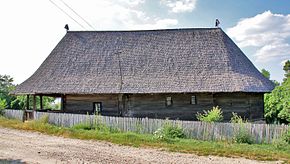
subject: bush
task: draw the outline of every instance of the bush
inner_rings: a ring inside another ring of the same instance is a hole
[[[245,123],[247,123],[247,120],[243,120],[241,116],[237,115],[237,113],[232,112],[233,117],[232,115],[230,122],[232,123],[236,123],[240,125],[240,127],[238,131],[236,131],[236,133],[233,139],[235,141],[233,142],[240,143],[245,143],[250,144],[254,143],[254,141],[253,137],[250,133],[245,127]]]
[[[282,138],[278,138],[280,139],[276,139],[272,141],[272,145],[273,144],[275,148],[284,150],[285,149],[288,147],[288,143]]]
[[[88,123],[80,123],[75,125],[74,124],[73,128],[79,130],[95,130],[101,132],[108,132],[115,131],[114,129],[110,130],[112,129],[108,127],[104,124],[100,124],[100,123],[92,125]]]
[[[87,119],[85,123],[80,123],[73,126],[73,129],[82,130],[93,130],[104,133],[110,133],[108,132],[115,133],[119,132],[121,131],[117,128],[110,127],[105,124],[101,123],[100,116],[98,115],[96,115],[93,123],[92,124],[89,120],[89,116]]]
[[[46,124],[50,122],[48,122],[49,118],[48,114],[44,114],[46,115],[41,116],[39,120],[36,120],[36,122]]]
[[[206,122],[219,122],[223,120],[223,117],[221,107],[220,109],[217,105],[216,107],[213,107],[212,110],[204,111],[204,114],[198,113],[197,112],[196,116],[199,121]]]
[[[5,110],[4,112],[4,110],[7,106],[6,100],[4,99],[2,99],[4,100],[0,99],[0,115],[4,115]]]
[[[82,130],[91,130],[96,129],[94,127],[89,124],[85,123],[80,123],[75,125],[74,124],[73,129]]]
[[[171,139],[176,139],[185,138],[185,135],[182,128],[177,125],[173,125],[172,123],[166,122],[163,126],[154,132],[154,134],[153,134],[155,139],[169,141],[174,141]]]
[[[288,129],[285,133],[284,135],[283,133],[282,139],[289,144],[290,144],[290,128],[288,128]]]
[[[242,126],[241,126],[239,130],[236,133],[234,137],[234,142],[239,143],[245,143],[250,144],[254,143],[253,137],[251,135],[249,131],[247,131],[247,129]]]
[[[243,120],[241,116],[237,115],[237,113],[233,112],[232,113],[233,117],[232,115],[230,122],[233,123],[239,123],[240,124],[249,122],[247,120]]]

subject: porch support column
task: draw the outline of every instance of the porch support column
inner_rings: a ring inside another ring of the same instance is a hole
[[[124,94],[118,94],[118,110],[119,116],[123,116],[124,103],[122,102],[124,102],[123,95]]]
[[[42,95],[38,96],[40,97],[40,110],[43,110],[43,96]]]
[[[33,95],[33,111],[37,110],[36,109],[36,95]]]
[[[65,112],[63,111],[65,111],[66,97],[65,95],[61,95],[61,111]]]
[[[29,110],[29,95],[27,95],[26,104],[26,110]]]

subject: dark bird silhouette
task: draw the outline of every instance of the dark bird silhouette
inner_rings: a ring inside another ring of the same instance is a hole
[[[215,27],[219,27],[220,22],[217,18],[215,21]]]
[[[69,31],[69,27],[67,23],[64,28],[68,31]]]

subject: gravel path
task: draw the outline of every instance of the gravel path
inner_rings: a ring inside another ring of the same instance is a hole
[[[266,163],[264,162],[254,161],[241,158],[230,158],[210,156],[200,156],[189,154],[167,152],[154,149],[142,148],[137,148],[112,144],[107,142],[82,140],[65,138],[46,135],[35,132],[30,132],[18,130],[3,128],[0,127],[0,162],[11,161],[15,163],[27,162],[28,163],[103,163],[153,163],[205,163],[228,164],[243,163],[247,164],[258,163]],[[269,163],[278,163],[276,162],[266,162]]]

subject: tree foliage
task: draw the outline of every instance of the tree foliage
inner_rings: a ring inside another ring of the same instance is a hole
[[[6,100],[5,99],[1,100],[0,98],[0,115],[3,115],[4,114],[4,110],[7,106]]]
[[[14,109],[24,109],[26,108],[27,96],[17,96],[16,99],[15,99],[12,101],[10,106]],[[43,97],[43,109],[50,109],[54,108],[53,101],[54,103],[55,98],[51,97]],[[40,99],[38,95],[36,98],[36,104],[37,108],[40,108]],[[33,99],[30,95],[29,102],[30,107],[32,110],[33,103]]]
[[[0,75],[0,107],[4,108],[20,109],[24,109],[26,105],[26,96],[18,96],[10,95],[9,93],[14,90],[16,86],[13,83],[13,78],[8,75]],[[43,97],[43,105],[44,109],[49,109],[53,108],[52,103],[55,99],[56,98],[48,97]],[[37,99],[36,104],[39,108],[40,101],[38,96]],[[30,103],[31,106],[33,103],[33,101],[31,97],[29,101]],[[3,104],[5,104],[5,108],[4,105]]]
[[[270,72],[264,69],[262,69],[261,72],[263,76],[269,79],[270,79]]]
[[[283,69],[285,72],[285,77],[284,81],[285,81],[290,78],[290,60],[287,60],[284,65]]]
[[[10,94],[8,93],[15,89],[15,85],[13,83],[13,78],[7,75],[0,75],[0,100],[5,100],[6,106],[6,108],[9,108],[10,107],[10,103],[15,99],[15,96],[8,95]]]
[[[289,75],[289,63],[290,64],[289,60],[288,60],[283,68],[286,73],[286,77],[280,86],[276,86],[274,90],[270,93],[269,94],[265,94],[265,116],[268,123],[289,123],[290,121],[290,80],[289,76],[287,78],[287,71]]]

